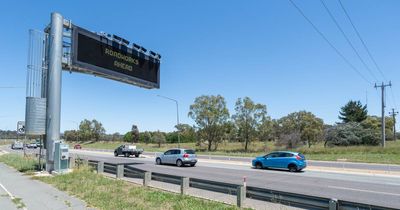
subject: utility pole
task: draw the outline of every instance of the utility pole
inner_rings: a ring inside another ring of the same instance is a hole
[[[390,80],[388,84],[384,84],[384,82],[383,81],[381,85],[377,85],[376,82],[374,87],[376,88],[380,87],[381,89],[381,106],[382,110],[381,117],[381,129],[382,135],[381,146],[384,147],[385,147],[385,113],[385,93],[385,87],[391,87],[391,83]]]
[[[393,140],[396,141],[396,115],[400,112],[395,111],[394,107],[393,109],[392,107],[392,112],[389,112],[390,115],[392,115],[394,124],[393,127]]]

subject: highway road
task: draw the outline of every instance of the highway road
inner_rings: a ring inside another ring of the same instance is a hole
[[[241,184],[244,176],[247,177],[247,185],[266,188],[276,190],[337,199],[369,204],[395,208],[400,209],[400,176],[396,175],[384,175],[353,173],[343,173],[340,171],[334,172],[307,170],[297,173],[291,173],[286,171],[276,170],[257,170],[252,168],[248,165],[238,161],[228,161],[200,159],[196,167],[185,167],[179,168],[174,166],[154,165],[154,157],[129,158],[121,157],[114,157],[111,152],[88,151],[82,150],[71,150],[71,153],[80,157],[89,157],[89,159],[113,163],[125,163],[134,164],[134,167],[149,171],[189,177],[205,179],[230,183]],[[364,167],[362,163],[356,165]],[[336,164],[333,162],[327,164]]]
[[[134,167],[149,171],[189,177],[205,179],[230,183],[241,184],[245,175],[247,178],[247,185],[261,187],[289,192],[332,198],[395,208],[400,208],[400,176],[377,175],[363,174],[348,174],[337,172],[330,172],[308,171],[307,168],[304,172],[296,173],[291,173],[286,171],[276,170],[257,170],[252,168],[247,165],[223,162],[216,160],[212,160],[200,159],[196,167],[185,167],[179,168],[174,166],[154,165],[154,157],[136,158],[114,157],[112,153],[108,152],[102,152],[78,150],[71,150],[71,153],[81,156],[86,156],[91,159],[114,163],[129,163],[134,164]]]
[[[359,163],[340,161],[320,161],[308,160],[308,166],[322,168],[326,169],[331,168],[342,169],[346,170],[348,169],[354,171],[360,171],[360,172],[364,171],[376,172],[380,171],[387,172],[392,172],[400,174],[400,165],[388,164],[381,164],[363,163]],[[207,155],[201,154],[196,156],[200,159],[216,160],[227,161],[231,161],[245,163],[249,164],[253,158],[243,157],[222,156],[214,155]],[[113,152],[113,150],[101,149],[93,149],[85,148],[85,150],[96,151]],[[144,152],[144,155],[151,156],[155,156],[156,152]]]

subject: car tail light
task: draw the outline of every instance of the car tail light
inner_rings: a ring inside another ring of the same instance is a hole
[[[185,158],[189,158],[189,154],[186,153],[182,156]]]
[[[296,155],[296,159],[299,160],[303,159],[298,155]]]

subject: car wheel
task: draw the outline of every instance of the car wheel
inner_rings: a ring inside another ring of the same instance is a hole
[[[130,156],[129,153],[125,153],[124,155],[125,157],[129,157]]]
[[[114,152],[114,156],[117,157],[118,155],[118,153],[116,152]]]
[[[157,158],[156,160],[156,164],[159,165],[163,164],[162,163],[160,158]]]
[[[197,164],[190,164],[191,167],[193,167]]]
[[[138,158],[139,156],[139,154],[135,154],[135,157]]]
[[[262,169],[262,164],[259,162],[258,161],[255,165],[255,168],[258,169]]]
[[[182,160],[177,160],[176,162],[176,166],[181,167],[183,166],[183,164]]]
[[[296,172],[297,170],[297,166],[293,164],[292,164],[288,166],[289,171],[292,172]]]

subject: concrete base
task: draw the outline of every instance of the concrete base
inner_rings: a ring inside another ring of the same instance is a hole
[[[53,176],[51,174],[46,171],[42,171],[38,172],[35,172],[33,176],[38,177],[42,177]]]
[[[69,173],[73,171],[73,169],[68,169],[60,172],[56,171],[55,170],[51,171],[51,175],[60,175]]]

